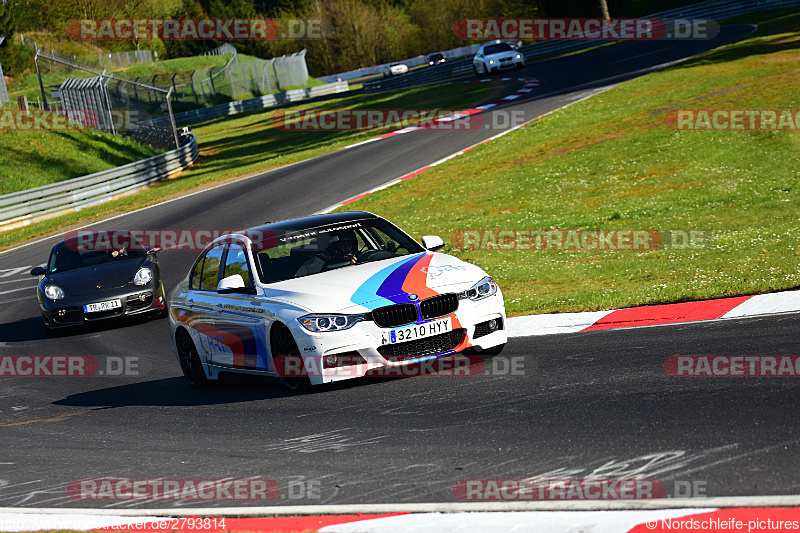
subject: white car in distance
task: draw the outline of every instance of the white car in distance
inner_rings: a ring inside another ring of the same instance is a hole
[[[496,40],[485,44],[480,47],[473,59],[473,67],[477,75],[487,74],[491,74],[496,71],[507,70],[524,67],[524,63],[525,59],[522,53],[515,49],[505,42],[500,40]]]
[[[404,74],[408,72],[408,68],[407,65],[400,63],[394,64],[389,64],[385,66],[383,73],[383,77],[389,77]]]

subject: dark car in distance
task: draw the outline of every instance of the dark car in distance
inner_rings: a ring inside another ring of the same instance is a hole
[[[429,66],[434,66],[445,62],[446,60],[445,56],[441,53],[436,53],[429,56],[428,59]]]
[[[149,249],[138,244],[130,232],[119,230],[113,231],[87,232],[61,241],[53,247],[45,267],[37,266],[30,271],[31,275],[40,277],[37,293],[41,314],[47,330],[78,325],[109,318],[148,313],[165,318],[167,309],[158,261],[156,255],[160,248]]]

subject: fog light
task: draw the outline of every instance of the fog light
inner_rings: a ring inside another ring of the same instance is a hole
[[[65,309],[61,309],[57,311],[58,316],[60,317],[64,317],[66,315],[66,311]]]
[[[488,327],[490,332],[494,332],[495,331],[499,328],[499,324],[497,319],[492,319],[488,321]]]
[[[324,357],[323,362],[325,368],[333,368],[337,366],[337,357],[334,355],[328,355]]]

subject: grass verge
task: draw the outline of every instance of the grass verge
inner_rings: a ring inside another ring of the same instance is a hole
[[[444,251],[484,267],[502,286],[509,315],[594,310],[767,292],[800,286],[800,211],[797,198],[800,191],[800,134],[796,131],[680,131],[667,126],[664,119],[673,109],[800,109],[800,14],[761,14],[760,29],[748,39],[712,51],[687,62],[629,81],[590,99],[578,103],[436,167],[405,183],[377,192],[346,207],[381,213],[416,235],[437,233],[446,238],[457,231],[482,229],[543,230],[554,228],[678,231],[702,230],[712,234],[702,245],[686,249],[614,250],[503,250],[487,241],[476,249],[458,248],[453,241]]]
[[[158,151],[123,137],[119,137],[93,130],[86,131],[70,130],[13,130],[0,133],[0,195],[35,187],[97,172],[156,155]]]
[[[365,131],[304,132],[276,130],[271,124],[272,110],[258,112],[211,120],[192,127],[200,145],[200,156],[196,164],[180,175],[134,196],[87,209],[76,213],[0,233],[0,250],[8,247],[73,226],[154,204],[192,191],[335,151],[350,144],[374,137],[380,133]],[[461,109],[481,100],[491,89],[488,84],[460,83],[413,89],[398,92],[356,95],[313,104],[307,104],[293,108],[313,108],[404,109]]]

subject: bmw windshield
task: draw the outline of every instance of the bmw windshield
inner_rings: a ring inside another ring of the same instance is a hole
[[[297,278],[345,267],[404,256],[425,251],[423,247],[391,223],[378,219],[370,219],[336,223],[331,225],[285,231],[276,236],[275,245],[263,250],[254,250],[261,282],[268,283]]]

